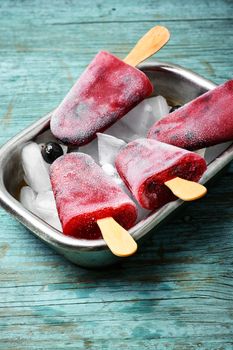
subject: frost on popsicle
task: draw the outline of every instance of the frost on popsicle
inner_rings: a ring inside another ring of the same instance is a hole
[[[193,181],[198,181],[206,169],[206,164],[204,159],[197,154],[171,145],[156,141],[144,138],[133,141],[123,148],[119,153],[116,159],[116,166],[120,175],[136,199],[142,207],[152,210],[159,208],[168,202],[176,199],[170,190],[163,184],[167,181],[177,177]]]
[[[136,220],[137,214],[135,205],[119,186],[108,176],[104,172],[94,161],[90,156],[82,153],[70,153],[59,158],[52,164],[50,174],[54,194],[60,219],[62,224],[64,234],[80,238],[97,239],[102,237],[96,221],[101,218],[112,217],[122,226],[127,229],[133,226]]]
[[[50,124],[52,133],[66,144],[83,145],[87,143],[95,137],[97,132],[102,132],[122,117],[141,101],[150,95],[153,89],[152,85],[146,75],[139,70],[125,63],[113,55],[107,52],[101,51],[96,56],[83,73],[62,102],[53,113]]]
[[[155,123],[150,129],[148,133],[148,138],[155,139],[159,141],[164,142],[180,147],[191,150],[195,150],[233,140],[233,85],[233,80],[229,80],[223,84],[218,86],[214,89],[209,91],[193,100]]]

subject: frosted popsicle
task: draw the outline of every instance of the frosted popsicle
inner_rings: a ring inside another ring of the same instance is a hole
[[[87,143],[95,137],[97,132],[103,131],[122,117],[141,101],[152,93],[153,87],[149,80],[143,72],[127,64],[113,55],[104,51],[100,51],[77,81],[65,98],[54,112],[51,119],[51,130],[55,137],[68,144],[82,145]]]
[[[168,202],[177,199],[164,183],[167,181],[177,177],[197,182],[200,178],[206,169],[206,164],[204,159],[197,154],[177,147],[154,140],[146,139],[137,139],[121,149],[116,158],[116,167],[120,175],[136,199],[142,207],[151,210],[159,208]]]
[[[97,239],[101,238],[101,233],[96,221],[103,218],[111,217],[115,219],[120,225],[127,229],[133,226],[137,217],[137,212],[135,204],[111,178],[105,174],[103,170],[99,167],[89,155],[81,153],[69,153],[55,160],[50,169],[50,176],[59,216],[63,229],[64,234],[78,238],[87,239]]]
[[[156,122],[149,130],[147,137],[153,139],[191,150],[195,150],[228,141],[233,140],[233,80],[229,80],[229,81],[202,95]]]

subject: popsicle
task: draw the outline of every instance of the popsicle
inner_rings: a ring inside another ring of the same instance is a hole
[[[155,140],[147,139],[138,139],[131,142],[120,150],[116,158],[115,165],[120,175],[136,199],[142,207],[151,210],[159,208],[168,202],[176,199],[174,193],[184,200],[192,200],[192,191],[194,191],[196,198],[200,197],[206,193],[205,187],[195,183],[199,180],[206,169],[206,164],[204,159],[198,154],[167,144]],[[180,186],[181,181],[181,188],[176,186]],[[190,193],[191,190],[191,197],[189,197]],[[189,180],[187,184],[186,180]],[[195,192],[196,190],[201,192]],[[182,197],[182,191],[184,192]]]
[[[79,145],[83,145],[95,138],[97,132],[101,132],[121,118],[140,102],[152,93],[153,87],[146,75],[141,71],[133,67],[160,49],[168,40],[170,35],[167,29],[163,27],[157,26],[149,31],[138,43],[126,58],[125,62],[106,51],[100,51],[95,57],[71,89],[65,98],[58,107],[52,114],[50,127],[52,132],[55,137],[68,144]]]
[[[112,179],[105,174],[89,155],[82,153],[73,152],[57,158],[51,166],[50,171],[50,176],[59,216],[62,226],[64,235],[72,236],[81,239],[97,239],[102,238],[101,231],[107,224],[107,241],[109,235],[113,234],[113,240],[116,240],[118,235],[118,239],[123,246],[122,256],[127,255],[128,249],[133,242],[133,249],[138,249],[132,237],[122,228],[128,229],[133,226],[137,217],[137,211],[134,203]],[[106,218],[110,218],[110,225],[113,231],[117,231],[116,225],[123,229],[119,232],[112,232],[109,228],[109,222]],[[113,242],[116,246],[119,242]]]
[[[197,98],[171,113],[155,123],[149,130],[147,137],[160,141],[191,150],[195,150],[228,141],[233,140],[233,80],[230,80]]]

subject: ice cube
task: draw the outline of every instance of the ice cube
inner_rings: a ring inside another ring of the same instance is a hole
[[[128,196],[132,198],[132,197],[131,193],[119,175],[115,167],[111,164],[106,163],[102,165],[102,167],[103,171],[108,175],[116,182],[118,186],[122,188],[122,189]]]
[[[115,165],[115,158],[118,153],[123,146],[127,144],[122,140],[115,137],[107,134],[97,133],[98,143],[99,164],[102,165],[107,164],[105,163]]]
[[[161,96],[156,96],[144,100],[129,112],[121,119],[105,131],[106,134],[123,139],[124,141],[129,142],[137,138],[142,137],[146,137],[149,128],[159,119],[163,116],[169,113],[169,107],[167,103],[165,98]]]
[[[123,190],[125,192],[129,195],[131,196],[130,192],[119,175],[114,165],[114,162],[113,164],[107,163],[103,164],[102,163],[102,168],[104,172],[108,175],[116,182],[118,186],[120,186]]]
[[[145,100],[151,107],[152,108],[153,120],[152,124],[151,125],[150,124],[148,128],[153,125],[156,121],[160,119],[164,116],[168,114],[170,109],[165,98],[162,96],[155,96],[157,97],[152,97]]]
[[[112,164],[110,164],[106,163],[102,165],[102,168],[107,175],[111,176],[111,177],[115,175],[116,171],[116,170]]]
[[[32,187],[27,186],[23,186],[20,191],[20,201],[25,208],[30,211],[36,214],[35,203],[36,194],[35,193],[31,188]]]
[[[48,170],[41,154],[40,148],[36,142],[30,142],[23,147],[21,154],[22,160],[22,164],[25,176],[24,177],[27,184],[36,192],[46,191],[51,189],[51,184],[49,176]]]
[[[35,203],[37,210],[43,213],[50,213],[54,214],[55,212],[57,215],[57,211],[55,199],[52,191],[47,191],[45,192],[41,192],[36,196]]]
[[[37,195],[29,186],[25,186],[21,188],[20,195],[20,201],[25,208],[31,212],[36,215],[49,224],[62,232],[62,227],[58,215],[54,197],[52,191],[42,192]]]
[[[60,231],[63,232],[62,229],[61,223],[58,216],[54,215],[50,215],[52,216],[48,216],[45,220],[48,224]]]
[[[124,122],[123,124],[123,119],[122,119],[118,121],[106,130],[104,133],[117,138],[121,138],[123,140],[127,142],[131,142],[129,141],[132,140],[132,132],[130,128]],[[124,119],[126,117],[125,115]]]
[[[152,108],[147,102],[147,100],[144,100],[129,112],[120,120],[104,132],[108,134],[122,139],[127,142],[129,142],[134,139],[141,137],[146,136],[148,129],[153,123],[153,119]]]
[[[85,145],[78,148],[78,151],[84,153],[88,154],[89,155],[98,163],[98,143],[97,139],[94,139],[94,140]],[[76,149],[75,151],[77,151]]]
[[[62,231],[62,229],[61,224],[59,219],[54,196],[52,191],[48,191],[44,192],[41,192],[37,194],[35,201],[35,208],[39,216],[45,221],[52,226],[56,228],[61,231]]]
[[[103,171],[113,179],[124,191],[127,190],[125,187],[124,183],[120,177],[115,167],[111,164],[104,163],[102,166]]]
[[[129,128],[130,132],[129,139],[132,140],[139,137],[142,137],[146,136],[149,127],[154,124],[153,117],[153,113],[152,108],[148,102],[148,100],[144,100],[137,106],[126,115],[122,120],[122,124]]]
[[[150,211],[141,207],[132,195],[129,189],[128,189],[119,175],[115,167],[111,164],[104,163],[106,164],[102,165],[102,168],[106,174],[110,176],[117,184],[117,185],[121,187],[124,192],[133,200],[137,207],[138,215],[137,219],[137,223],[143,219],[145,219],[150,213]]]

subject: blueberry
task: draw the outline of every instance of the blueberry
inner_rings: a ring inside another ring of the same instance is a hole
[[[169,112],[170,113],[171,113],[180,108],[182,106],[180,105],[177,105],[173,106]]]
[[[43,158],[47,163],[51,164],[59,157],[63,155],[63,150],[61,146],[58,143],[54,142],[47,142],[43,147],[41,151]]]

